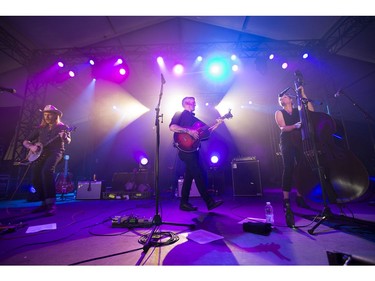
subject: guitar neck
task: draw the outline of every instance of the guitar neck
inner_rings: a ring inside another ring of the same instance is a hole
[[[59,134],[57,135],[51,139],[43,145],[45,147],[51,143],[59,137]]]
[[[60,137],[60,131],[59,133],[43,145],[43,146],[47,146],[48,145],[55,140]],[[67,132],[71,132],[75,130],[77,128],[75,127],[71,127],[73,128],[69,128],[66,130],[62,130],[67,133]]]

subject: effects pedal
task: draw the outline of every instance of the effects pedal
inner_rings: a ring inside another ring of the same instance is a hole
[[[112,218],[112,227],[117,228],[148,228],[152,226],[152,219],[138,218],[133,215],[129,215],[131,216],[116,216]]]

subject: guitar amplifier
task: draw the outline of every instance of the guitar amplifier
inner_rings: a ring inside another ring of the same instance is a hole
[[[231,162],[232,170],[233,192],[233,196],[262,196],[262,190],[259,160],[255,160],[245,158],[241,159],[235,159]]]
[[[195,181],[196,180],[193,180],[190,192],[190,197],[200,197],[200,194],[196,186]],[[178,182],[178,197],[181,197],[181,192],[184,179],[179,179]]]
[[[79,181],[78,184],[76,196],[76,199],[80,200],[83,199],[101,199],[102,187],[102,182],[100,181]]]

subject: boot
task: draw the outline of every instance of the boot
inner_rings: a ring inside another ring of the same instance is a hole
[[[296,199],[297,206],[302,208],[309,209],[310,209],[310,206],[307,204],[302,196],[297,196]]]
[[[46,211],[45,215],[48,216],[52,216],[56,214],[56,203],[55,205],[56,199],[54,198],[49,198],[45,200],[46,204],[46,208],[45,211]]]
[[[42,205],[38,207],[37,207],[30,212],[32,213],[37,213],[46,211],[46,207],[47,209],[45,202],[42,202]]]
[[[48,205],[46,211],[46,216],[52,216],[56,214],[56,205],[54,204],[52,205]]]
[[[290,203],[290,199],[284,199],[283,204],[285,215],[287,226],[291,228],[295,228],[295,224],[294,215],[291,209]]]
[[[218,207],[223,204],[223,200],[218,200],[210,199],[207,203],[207,208],[208,210],[212,210]]]

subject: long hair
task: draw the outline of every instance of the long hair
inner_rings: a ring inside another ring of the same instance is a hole
[[[60,115],[56,114],[58,113],[53,113],[53,114],[55,117],[55,125],[62,123]],[[40,127],[46,127],[48,125],[45,120],[44,116],[44,114],[40,124]]]

